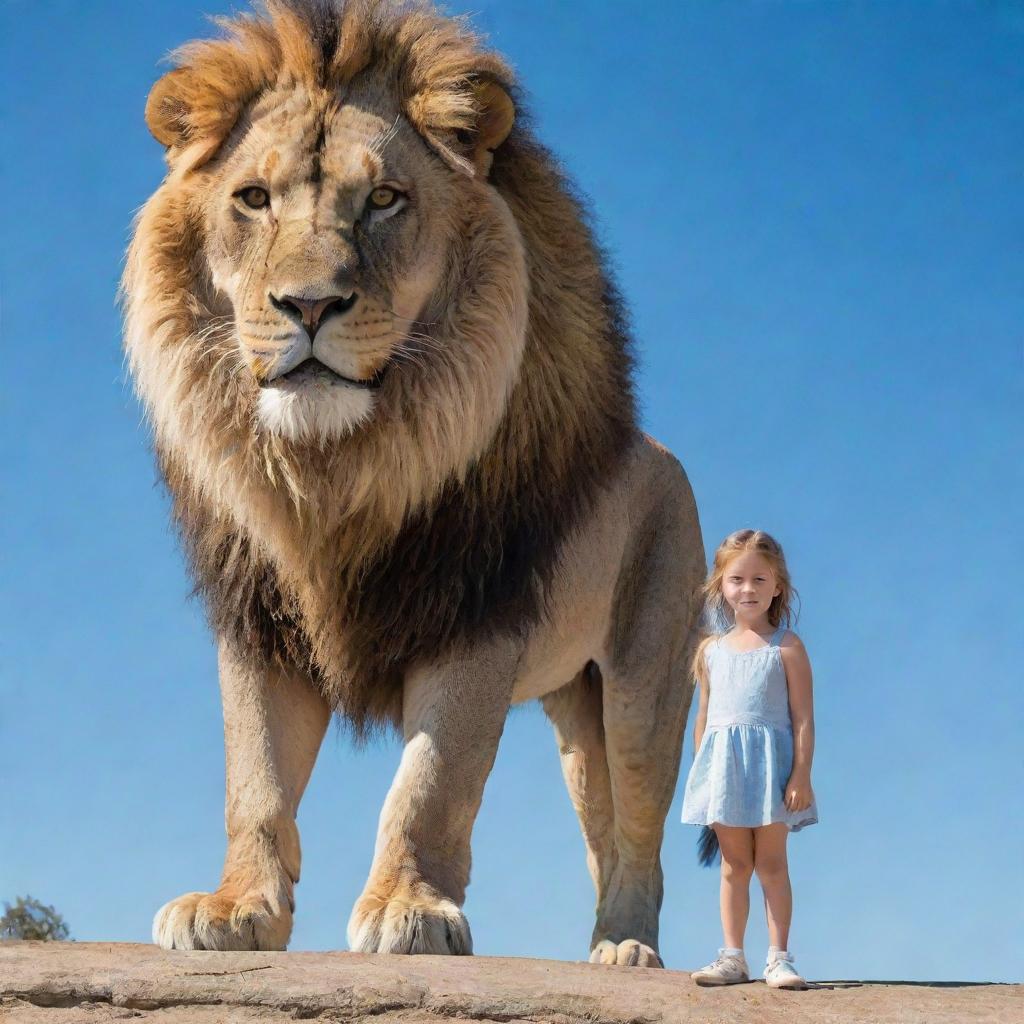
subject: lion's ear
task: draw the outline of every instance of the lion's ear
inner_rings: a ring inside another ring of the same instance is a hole
[[[182,145],[189,133],[188,119],[189,109],[185,100],[187,89],[184,79],[187,73],[184,69],[175,69],[166,74],[155,83],[148,96],[145,112],[146,123],[153,137],[164,146]]]
[[[507,138],[513,127],[515,116],[514,104],[506,91],[495,82],[486,80],[473,87],[480,112],[475,141],[476,145],[475,160],[483,153],[488,154],[487,162],[489,171],[490,156]]]
[[[514,104],[507,91],[497,82],[489,78],[479,78],[472,82],[470,94],[461,93],[456,97],[444,94],[415,97],[413,119],[428,142],[452,167],[477,177],[486,178],[490,170],[494,151],[506,140],[512,129],[515,118]]]
[[[149,129],[158,142],[169,148],[168,159],[177,170],[184,164],[191,170],[203,164],[213,156],[237,119],[241,103],[221,90],[214,89],[188,67],[171,70],[157,81],[151,90],[146,104],[145,119]]]

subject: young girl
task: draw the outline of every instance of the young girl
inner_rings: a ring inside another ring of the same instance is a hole
[[[725,944],[714,962],[691,975],[698,985],[722,985],[749,981],[743,950],[751,874],[756,872],[764,894],[770,943],[764,976],[769,987],[807,988],[787,948],[793,902],[786,855],[787,835],[819,820],[810,778],[814,739],[811,668],[806,651],[790,625],[793,589],[781,547],[768,533],[748,529],[733,533],[719,545],[704,591],[711,634],[698,646],[693,668],[701,690],[694,735],[696,755],[685,786],[682,822],[703,825],[700,845],[702,863],[711,864],[719,848],[722,856],[720,904]]]

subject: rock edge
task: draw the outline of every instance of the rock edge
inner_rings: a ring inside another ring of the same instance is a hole
[[[823,1021],[898,1024],[976,1021],[1015,1024],[1024,1018],[1024,985],[850,981],[818,982],[804,993],[771,990],[760,981],[717,989],[698,988],[686,972],[513,958],[366,955],[350,953],[179,952],[132,944],[0,942],[0,1020],[7,1024],[73,1024],[131,1019],[204,1024],[306,1020],[425,1024],[456,1019],[549,1024],[784,1024]]]

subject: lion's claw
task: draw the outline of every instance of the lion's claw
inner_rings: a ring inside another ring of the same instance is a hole
[[[288,908],[276,908],[260,894],[247,894],[237,900],[217,893],[192,892],[184,895],[164,905],[156,914],[153,925],[153,942],[165,949],[196,950],[284,950],[290,936],[293,916]]]
[[[472,954],[472,942],[468,920],[455,903],[443,897],[417,896],[397,896],[389,900],[370,895],[362,897],[356,904],[348,925],[349,946],[352,951],[412,954],[467,955]]]
[[[592,950],[589,958],[590,962],[611,965],[663,968],[664,964],[659,955],[653,948],[636,940],[628,939],[616,943],[606,939],[599,942]]]

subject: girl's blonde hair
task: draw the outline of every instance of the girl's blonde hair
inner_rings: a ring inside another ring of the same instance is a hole
[[[731,627],[734,621],[733,614],[724,598],[722,582],[727,566],[739,555],[749,552],[759,553],[769,563],[781,592],[772,599],[767,615],[770,623],[777,628],[782,625],[789,627],[795,618],[791,607],[798,594],[792,583],[781,545],[769,534],[762,530],[742,529],[729,534],[716,549],[711,571],[702,589],[704,600],[704,617],[707,634],[696,649],[692,671],[701,684],[708,682],[704,655],[705,649],[711,641]]]

